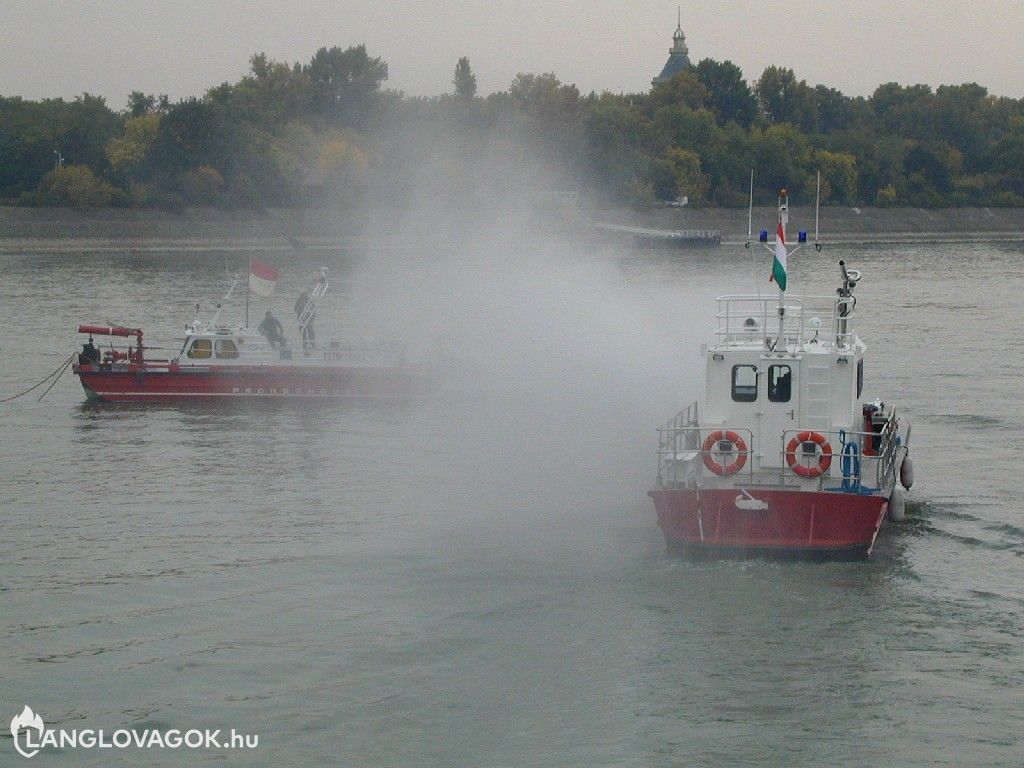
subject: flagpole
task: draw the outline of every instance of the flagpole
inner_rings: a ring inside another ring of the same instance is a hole
[[[749,192],[748,213],[748,228],[746,248],[750,250],[752,241],[752,215],[753,197],[754,169],[752,168],[750,172]],[[756,273],[757,258],[751,250],[755,276],[755,287],[759,301],[761,297],[760,289],[761,285],[761,278]],[[761,323],[765,323],[764,318]]]
[[[788,195],[785,189],[780,191],[778,207],[779,209],[779,228],[784,244],[785,242],[785,231],[788,220]],[[778,315],[779,319],[778,336],[776,341],[776,345],[781,341],[783,341],[785,309],[784,298],[784,289],[781,281],[776,280],[779,290],[779,296]],[[778,240],[779,234],[776,235]]]
[[[248,329],[249,325],[249,306],[250,288],[252,268],[252,256],[250,252],[248,257],[247,276],[246,302],[245,307],[245,328]]]

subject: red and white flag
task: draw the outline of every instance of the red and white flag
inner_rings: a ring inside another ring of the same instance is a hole
[[[264,297],[268,297],[273,294],[279,274],[278,270],[255,259],[250,259],[249,276],[249,290],[254,295]]]

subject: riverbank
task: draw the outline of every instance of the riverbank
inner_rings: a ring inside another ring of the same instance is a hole
[[[157,210],[32,208],[0,207],[0,253],[197,251],[277,251],[355,248],[370,240],[386,242],[391,234],[372,230],[358,217],[320,209],[273,209],[262,212],[189,209],[179,213]],[[888,242],[1024,241],[1024,209],[977,208],[935,209],[826,207],[819,212],[822,239],[833,243]],[[567,233],[575,239],[591,234],[597,237],[596,222],[670,230],[718,230],[725,244],[741,242],[746,238],[747,213],[746,209],[664,209],[639,212],[631,209],[592,210],[574,209],[536,216],[539,228]],[[814,237],[814,207],[791,208],[791,230],[806,230]],[[754,237],[760,229],[774,230],[775,208],[759,207],[753,211]]]
[[[946,209],[823,207],[820,211],[819,229],[823,240],[834,242],[906,242],[955,241],[972,239],[997,240],[1024,240],[1024,208],[964,208]],[[605,220],[616,224],[672,230],[717,230],[722,234],[723,244],[745,241],[748,224],[748,211],[744,209],[672,209],[666,208],[643,213],[622,209],[607,212]],[[793,206],[790,210],[790,238],[796,240],[795,233],[804,229],[813,239],[815,228],[815,211],[813,206]],[[755,207],[751,218],[754,238],[762,228],[773,232],[778,213],[775,207]]]

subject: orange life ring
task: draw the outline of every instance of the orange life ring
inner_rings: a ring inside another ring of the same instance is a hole
[[[744,441],[736,432],[719,430],[711,433],[705,440],[702,447],[702,455],[704,464],[708,470],[717,475],[731,475],[742,469],[747,460],[747,447]],[[726,465],[716,461],[712,452],[715,446],[720,441],[729,441],[736,447],[737,457],[732,463]]]
[[[819,477],[829,469],[832,461],[832,448],[825,436],[819,433],[810,431],[804,431],[796,435],[787,445],[785,456],[787,463],[794,473],[802,477],[809,478]],[[814,442],[822,449],[817,465],[807,466],[797,463],[796,451],[803,442]]]

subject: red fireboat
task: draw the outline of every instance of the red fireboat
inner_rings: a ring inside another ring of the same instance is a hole
[[[79,325],[78,332],[90,335],[73,367],[89,400],[107,402],[158,402],[239,399],[410,400],[428,395],[435,379],[433,365],[410,362],[402,345],[362,341],[332,342],[318,346],[311,331],[317,306],[329,290],[324,268],[298,314],[297,336],[302,343],[291,345],[283,334],[266,333],[244,326],[231,327],[218,324],[219,310],[207,324],[196,319],[187,326],[184,341],[176,355],[168,359],[149,358],[142,328],[87,324]],[[110,345],[96,347],[95,336],[111,337]],[[113,339],[129,339],[127,346],[116,346]],[[234,281],[224,300],[232,293]]]
[[[773,555],[820,558],[867,558],[885,518],[903,519],[906,491],[914,481],[909,452],[910,430],[891,403],[863,398],[866,344],[854,332],[855,288],[862,276],[840,261],[841,282],[834,296],[789,298],[785,292],[786,284],[788,200],[784,190],[780,195],[773,272],[779,296],[721,296],[717,301],[717,339],[706,350],[706,388],[702,407],[695,402],[659,430],[658,473],[652,496],[660,527],[670,548],[689,554],[733,557]],[[767,245],[767,232],[762,230],[761,241]]]

